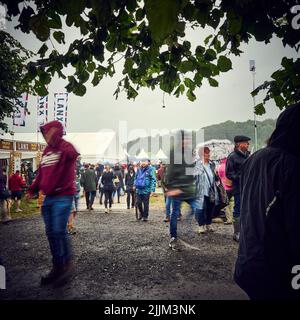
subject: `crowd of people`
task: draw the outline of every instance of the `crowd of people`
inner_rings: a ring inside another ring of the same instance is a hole
[[[64,283],[69,277],[74,267],[74,262],[71,244],[67,231],[73,228],[73,219],[78,209],[78,202],[81,186],[84,191],[87,210],[92,211],[97,189],[99,192],[100,202],[104,207],[105,213],[110,213],[114,203],[120,203],[120,197],[127,192],[127,210],[136,206],[139,212],[139,220],[146,222],[149,218],[149,201],[158,186],[162,188],[165,201],[165,222],[169,224],[169,247],[173,250],[178,250],[179,246],[177,224],[182,218],[181,206],[184,201],[188,204],[198,226],[199,235],[214,232],[212,225],[213,218],[216,212],[225,211],[226,220],[224,224],[233,224],[233,240],[240,243],[235,272],[235,280],[247,293],[251,299],[288,298],[297,296],[298,292],[291,290],[291,271],[293,266],[300,265],[300,247],[299,231],[300,223],[298,205],[299,157],[299,140],[293,138],[297,137],[297,123],[300,119],[300,105],[296,104],[284,111],[278,119],[276,127],[266,147],[250,156],[249,147],[250,137],[239,135],[234,137],[235,148],[233,152],[217,163],[210,160],[210,149],[205,146],[194,152],[190,135],[183,130],[176,132],[179,136],[172,145],[168,163],[161,162],[158,167],[153,166],[147,158],[142,159],[137,165],[130,164],[124,165],[117,163],[113,166],[100,163],[96,166],[88,164],[81,165],[78,159],[79,154],[71,144],[63,139],[63,128],[59,122],[53,121],[41,127],[41,131],[47,143],[38,172],[37,176],[28,189],[28,195],[32,197],[39,190],[46,196],[41,207],[52,257],[53,267],[50,273],[42,277],[42,285],[53,283]],[[12,199],[16,200],[19,210],[20,192],[25,183],[17,172],[8,180]],[[1,210],[3,210],[6,179],[3,173],[0,178],[1,188]]]

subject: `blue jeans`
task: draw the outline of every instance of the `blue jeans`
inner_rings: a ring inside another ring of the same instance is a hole
[[[52,256],[53,265],[57,267],[61,267],[71,259],[73,255],[72,253],[72,249],[68,233],[67,232],[67,224],[70,213],[72,208],[73,196],[46,196],[43,203],[42,208],[42,215],[45,223],[46,233],[48,240]]]
[[[86,204],[87,208],[91,208],[93,206],[94,200],[96,196],[96,191],[91,191],[89,192],[85,192]]]
[[[188,203],[192,210],[192,213],[196,211],[197,208],[198,210],[198,202],[195,198],[184,200],[174,198],[170,198],[173,200],[173,206],[170,221],[170,236],[176,238],[177,236],[177,219],[179,215],[181,210],[181,206],[182,202],[184,202]]]
[[[234,202],[233,217],[235,218],[239,218],[240,216],[240,194],[234,194]]]
[[[169,217],[171,216],[171,208],[173,200],[171,197],[166,197],[165,201],[166,209],[166,216]]]

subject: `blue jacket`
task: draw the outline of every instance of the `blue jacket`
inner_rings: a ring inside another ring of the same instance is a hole
[[[156,182],[155,170],[152,166],[148,166],[144,168],[139,168],[135,176],[134,186],[135,185],[136,187],[136,181],[140,174],[141,174],[145,171],[148,171],[146,172],[145,183],[145,187],[141,189],[142,188],[136,188],[137,195],[138,194],[147,194],[153,192],[155,192]]]

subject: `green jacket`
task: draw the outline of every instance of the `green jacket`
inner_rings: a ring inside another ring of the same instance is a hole
[[[96,191],[97,187],[97,177],[95,171],[91,169],[89,169],[82,173],[80,181],[81,186],[83,187],[85,192],[87,192]]]
[[[175,189],[179,189],[184,192],[178,196],[173,198],[184,200],[195,198],[196,190],[194,171],[195,163],[189,164],[184,161],[184,157],[182,155],[182,164],[176,164],[174,158],[174,148],[170,152],[170,164],[167,165],[165,170],[163,182],[164,188],[168,190]]]

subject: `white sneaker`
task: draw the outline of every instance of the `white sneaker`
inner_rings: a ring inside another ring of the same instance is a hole
[[[177,248],[177,239],[174,237],[173,236],[170,240],[169,244],[169,248],[173,250],[176,250]]]
[[[206,228],[207,232],[214,232],[215,231],[213,227],[210,225],[206,225]]]
[[[199,226],[198,230],[198,234],[202,234],[206,233],[207,230],[206,229],[204,225],[203,226]]]
[[[105,213],[108,213],[108,209],[106,207],[105,209]]]
[[[109,208],[108,211],[110,213],[112,213],[112,208]]]
[[[17,208],[16,212],[22,212],[24,210],[18,209]]]

